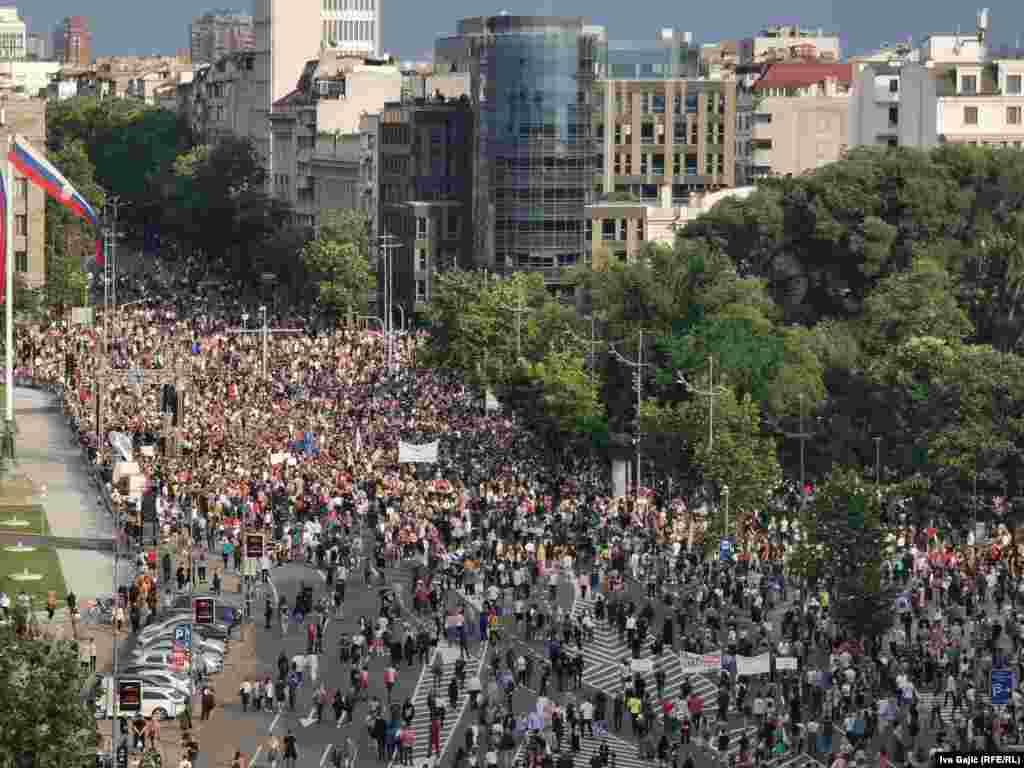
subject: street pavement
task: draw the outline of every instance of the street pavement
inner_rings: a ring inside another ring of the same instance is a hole
[[[18,387],[15,391],[15,407],[18,430],[17,441],[17,471],[31,480],[40,492],[34,500],[44,507],[52,534],[59,537],[110,538],[114,537],[114,522],[102,504],[79,447],[71,441],[71,433],[52,393],[42,390]],[[113,555],[102,552],[58,549],[57,553],[67,586],[76,592],[80,602],[113,592]]]

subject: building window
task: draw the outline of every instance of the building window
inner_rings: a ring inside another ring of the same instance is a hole
[[[965,125],[978,125],[978,108],[974,106],[969,106],[964,108],[963,115],[963,121]]]
[[[454,212],[449,212],[447,219],[447,235],[448,239],[457,239],[459,236],[460,224],[459,215]]]
[[[724,123],[719,123],[717,130],[717,144],[724,145],[726,140],[725,136],[726,132]]]
[[[1009,95],[1021,95],[1022,91],[1022,76],[1018,74],[1014,75],[1008,75],[1006,79],[1006,93]]]
[[[1021,106],[1008,106],[1006,112],[1006,121],[1008,125],[1021,125]]]
[[[663,94],[656,94],[653,95],[653,112],[656,114],[664,114],[665,110],[665,98]]]
[[[895,105],[889,107],[888,112],[889,125],[894,126],[898,125],[899,119],[899,107]]]
[[[428,266],[427,249],[418,249],[417,254],[418,262],[417,267],[418,271],[425,272]]]
[[[646,153],[641,153],[640,158],[640,175],[647,175],[648,171],[648,159],[649,155]]]
[[[25,199],[28,194],[28,180],[23,178],[15,180],[15,198]]]
[[[427,300],[427,281],[424,279],[416,279],[416,295],[417,299],[422,300]]]
[[[632,157],[632,152],[624,153],[625,167],[625,175],[632,175],[632,163],[631,165]]]
[[[19,214],[14,217],[15,229],[15,236],[27,236],[27,216],[23,214]]]
[[[17,251],[15,254],[15,268],[18,273],[28,273],[28,256],[26,251]]]
[[[650,112],[651,104],[651,94],[645,91],[640,93],[640,108],[641,114],[647,114]]]
[[[628,236],[628,220],[624,218],[619,220],[619,231],[618,240],[622,241],[626,241]]]
[[[428,223],[426,217],[416,217],[417,226],[416,233],[418,238],[426,238],[428,235]]]
[[[682,94],[675,94],[673,97],[673,115],[682,115]]]
[[[584,237],[587,244],[591,243],[593,236],[593,221],[589,218],[584,221]]]
[[[895,78],[891,78],[889,82],[889,92],[895,94],[899,92],[899,79]]]
[[[977,77],[974,75],[963,75],[961,78],[961,82],[960,93],[966,95],[971,95],[976,94],[977,86]]]
[[[698,124],[696,120],[691,121],[690,144],[695,146],[699,143],[698,138]]]
[[[887,137],[886,143],[889,148],[898,148],[898,137]]]
[[[602,222],[602,226],[601,237],[602,241],[612,241],[616,239],[616,223],[614,219],[604,219]]]
[[[681,175],[682,159],[681,155],[678,153],[673,153],[673,166],[672,171],[673,175]]]

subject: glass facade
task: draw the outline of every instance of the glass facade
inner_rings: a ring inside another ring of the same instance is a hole
[[[700,75],[699,50],[685,45],[666,45],[659,47],[628,47],[623,44],[609,45],[608,58],[608,78],[628,80],[646,79],[655,80],[685,77],[696,77]]]
[[[558,269],[583,261],[585,250],[583,225],[585,205],[591,202],[599,148],[592,131],[595,75],[602,54],[600,34],[579,19],[500,16],[462,21],[459,38],[473,37],[470,47],[477,75],[474,89],[479,111],[479,138],[477,164],[478,210],[486,210],[492,232],[493,264],[496,269],[546,271],[552,278]]]

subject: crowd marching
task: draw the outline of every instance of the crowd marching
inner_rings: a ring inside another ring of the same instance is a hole
[[[726,563],[708,562],[697,512],[649,492],[613,498],[602,468],[581,456],[555,489],[527,431],[509,415],[488,411],[482,398],[448,373],[413,366],[423,335],[400,333],[395,364],[389,367],[381,334],[349,329],[274,335],[269,341],[269,374],[261,374],[261,345],[252,334],[233,333],[241,308],[216,312],[212,304],[150,300],[119,315],[110,351],[115,369],[182,366],[183,397],[170,403],[160,388],[95,379],[102,338],[92,327],[56,324],[19,332],[19,367],[35,380],[63,385],[65,409],[85,447],[108,478],[117,454],[107,434],[126,433],[156,495],[164,538],[184,519],[185,548],[213,561],[241,551],[241,527],[266,530],[279,545],[275,558],[306,560],[327,572],[325,599],[315,604],[301,593],[291,606],[266,606],[266,628],[279,615],[344,612],[346,584],[379,585],[397,568],[411,573],[406,603],[382,605],[382,617],[362,619],[354,640],[341,651],[353,674],[313,687],[314,703],[353,723],[365,722],[380,759],[411,764],[417,743],[438,754],[445,713],[467,689],[471,695],[472,726],[449,757],[456,768],[571,765],[586,743],[591,766],[615,766],[627,740],[641,759],[676,768],[715,759],[742,766],[779,766],[811,759],[833,765],[923,765],[935,749],[1007,749],[1021,742],[1024,703],[1015,685],[1005,704],[989,700],[991,670],[1024,671],[1023,581],[1008,561],[1006,530],[995,530],[985,551],[945,545],[940,530],[898,531],[884,577],[901,588],[893,630],[867,648],[843,636],[830,616],[828,592],[809,592],[786,568],[786,553],[800,532],[781,518],[747,532],[741,555]],[[431,698],[428,730],[416,734],[410,702],[389,701],[396,674],[440,662],[432,647],[447,642],[460,649],[456,675]],[[301,670],[282,656],[277,677],[247,682],[246,705],[294,707]],[[436,464],[399,464],[399,441],[418,445],[439,440]],[[370,664],[386,665],[387,702],[365,695]],[[294,763],[297,739],[291,734],[267,752]],[[175,411],[177,448],[160,443],[168,422],[163,411]],[[322,647],[321,622],[310,626],[310,652]],[[302,319],[279,317],[274,326],[305,329]],[[356,759],[352,738],[338,751],[339,761]],[[488,652],[480,676],[471,662],[484,644]],[[105,435],[96,436],[100,408]]]

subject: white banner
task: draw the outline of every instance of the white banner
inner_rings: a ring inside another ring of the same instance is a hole
[[[736,656],[738,676],[749,676],[770,673],[770,653],[764,653],[754,657]]]
[[[797,659],[794,657],[776,657],[776,667],[777,671],[797,670],[798,666]]]
[[[697,654],[686,652],[680,652],[680,662],[683,674],[716,674],[720,672],[722,667],[722,663],[721,654],[717,652],[709,654]]]
[[[419,445],[407,443],[399,441],[399,463],[437,463],[439,441]]]

